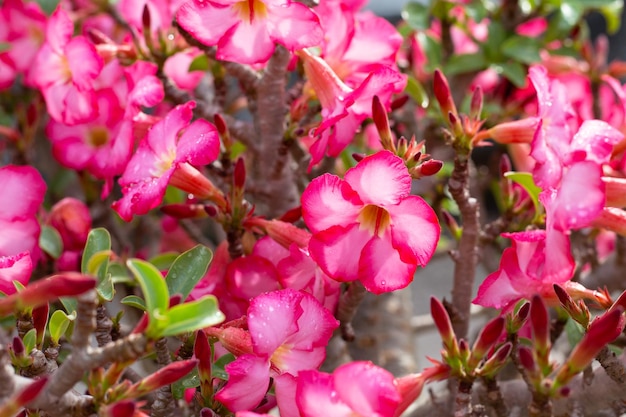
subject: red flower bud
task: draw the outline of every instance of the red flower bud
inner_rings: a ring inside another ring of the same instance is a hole
[[[445,348],[449,355],[453,357],[458,355],[459,349],[449,316],[443,304],[435,297],[431,297],[431,314],[442,339]]]
[[[20,392],[17,396],[15,400],[16,405],[20,406],[24,406],[36,398],[41,392],[45,386],[49,379],[45,376],[41,378],[36,380],[35,380]]]
[[[81,201],[71,197],[67,197],[58,202],[51,208],[48,220],[48,223],[58,231],[62,239],[64,250],[82,250],[86,242],[88,234],[91,228],[92,221],[88,207]]]
[[[246,169],[244,159],[241,157],[239,157],[235,164],[233,176],[233,184],[237,189],[242,190],[245,184],[246,178]]]
[[[447,115],[452,114],[456,121],[458,118],[458,114],[451,92],[449,85],[447,80],[441,71],[437,69],[434,74],[434,93],[437,100],[441,109],[443,115]],[[452,125],[456,124],[450,120]]]
[[[510,354],[512,349],[512,342],[508,342],[499,347],[496,351],[480,368],[479,373],[482,376],[490,377],[494,377],[497,372],[505,365]]]
[[[479,84],[473,91],[471,100],[470,109],[470,118],[476,121],[480,121],[482,111],[483,103],[483,94],[482,89]]]
[[[135,403],[130,400],[125,400],[112,404],[108,405],[100,409],[100,415],[107,417],[132,417],[135,415],[136,407]]]
[[[522,143],[531,143],[537,130],[541,124],[541,119],[534,117],[498,124],[487,131],[487,132],[492,139],[501,144]]]
[[[165,205],[160,208],[161,211],[166,214],[177,219],[200,218],[206,217],[207,213],[204,205],[200,204],[187,204],[175,203]]]
[[[479,363],[487,354],[489,350],[493,347],[500,337],[504,329],[505,319],[502,317],[497,317],[489,322],[480,333],[473,346],[470,358],[468,362],[468,367],[471,369],[475,368]]]
[[[372,117],[380,137],[383,149],[396,153],[396,149],[393,141],[393,137],[389,125],[387,113],[378,96],[374,96],[372,103]]]
[[[194,167],[188,163],[180,163],[174,171],[170,179],[170,185],[189,193],[201,199],[207,199],[218,205],[220,208],[225,209],[227,205],[224,195],[213,183]]]
[[[26,354],[25,350],[25,346],[21,338],[17,336],[16,335],[13,339],[12,344],[12,349],[16,357],[24,356]]]
[[[164,367],[131,386],[124,396],[127,398],[136,398],[146,394],[166,385],[169,385],[187,375],[197,364],[199,360],[193,359],[189,360],[174,362]]]
[[[534,295],[531,301],[530,312],[531,327],[533,336],[533,344],[538,355],[538,359],[542,367],[548,364],[548,356],[550,348],[550,323],[546,306],[543,300],[539,295]]]
[[[424,176],[430,176],[434,175],[440,171],[443,166],[443,162],[439,160],[432,159],[427,161],[426,161],[420,165],[420,173]]]
[[[145,31],[149,32],[150,31],[151,23],[151,18],[150,11],[148,7],[148,4],[145,4],[142,13],[142,25]]]

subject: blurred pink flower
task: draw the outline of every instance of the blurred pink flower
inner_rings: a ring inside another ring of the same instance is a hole
[[[425,265],[433,255],[440,235],[440,227],[434,210],[419,196],[410,195],[411,178],[403,161],[388,151],[382,151],[365,158],[347,172],[343,180],[336,176],[325,174],[313,180],[305,190],[302,196],[303,219],[313,234],[309,246],[310,255],[330,277],[343,282],[360,280],[369,291],[379,293],[405,288],[412,280],[417,265]]]
[[[25,286],[29,281],[33,268],[32,261],[29,252],[23,252],[16,255],[10,256],[0,256],[0,292],[6,295],[10,295],[16,292],[16,288],[12,282],[16,281]]]
[[[323,33],[317,15],[302,3],[282,0],[190,0],[181,7],[177,15],[178,23],[195,38],[206,45],[217,46],[217,59],[248,64],[264,63],[270,58],[277,42],[291,51],[321,44]]]

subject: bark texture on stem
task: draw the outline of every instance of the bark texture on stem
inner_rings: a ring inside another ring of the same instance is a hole
[[[471,303],[475,274],[478,258],[478,243],[480,234],[479,223],[479,208],[477,200],[470,195],[469,188],[469,181],[470,177],[469,167],[470,159],[464,155],[456,155],[454,162],[454,170],[448,183],[449,191],[459,208],[461,216],[463,232],[457,248],[453,257],[455,263],[454,276],[454,282],[452,292],[452,304],[455,309],[452,322],[455,333],[458,338],[466,338],[468,333]]]
[[[152,404],[151,409],[152,413],[151,415],[155,417],[164,417],[173,416],[176,408],[170,385],[162,386],[156,391],[155,400]],[[171,358],[169,350],[167,346],[167,338],[162,338],[155,342],[155,349],[157,357],[157,363],[159,368],[163,368],[171,363]]]

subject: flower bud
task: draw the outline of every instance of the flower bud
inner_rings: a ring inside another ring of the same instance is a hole
[[[486,131],[492,139],[501,144],[524,143],[531,143],[534,138],[535,134],[541,123],[541,118],[533,117],[523,119],[499,124]]]
[[[435,297],[431,297],[431,301],[430,305],[431,309],[431,314],[442,339],[445,348],[449,355],[453,357],[459,355],[459,349],[449,316],[443,304]]]
[[[372,117],[378,131],[383,149],[396,153],[396,149],[393,141],[393,137],[389,125],[387,113],[378,96],[374,96],[372,103]]]
[[[176,219],[203,218],[208,215],[205,209],[205,206],[201,204],[187,204],[175,203],[173,204],[168,204],[164,205],[160,208],[161,212],[170,216]]]
[[[507,360],[512,350],[512,342],[507,342],[498,348],[480,368],[478,372],[481,376],[488,377],[494,377],[505,364],[506,366]]]
[[[502,317],[497,317],[489,322],[480,333],[472,348],[471,356],[468,362],[468,368],[473,369],[479,364],[481,360],[485,358],[489,350],[493,347],[500,337],[504,329],[505,319]]]
[[[531,329],[533,336],[533,345],[538,356],[538,360],[541,367],[548,364],[548,358],[550,347],[550,323],[546,306],[543,300],[539,295],[534,295],[531,301],[530,310]]]
[[[136,398],[146,394],[166,385],[169,385],[187,375],[197,364],[199,360],[193,359],[189,360],[174,362],[162,368],[138,382],[132,385],[126,393],[124,398]]]
[[[241,157],[239,157],[235,164],[233,176],[233,184],[235,188],[239,190],[243,190],[245,184],[246,178],[246,169],[244,159]]]
[[[451,127],[456,123],[452,121],[452,117],[456,120],[458,120],[458,114],[451,92],[449,85],[447,80],[441,71],[437,69],[434,74],[434,83],[433,87],[435,96],[441,109],[442,115],[452,115],[450,118]]]
[[[92,221],[88,207],[81,201],[71,197],[67,197],[55,204],[51,209],[48,219],[48,223],[58,231],[62,239],[64,250],[82,250],[86,242],[88,234],[92,225]]]
[[[431,176],[436,174],[440,171],[443,166],[443,161],[432,159],[426,161],[419,166],[419,171],[422,176]]]
[[[470,118],[475,121],[479,121],[481,117],[482,110],[483,104],[483,94],[482,89],[479,84],[473,91],[470,106]]]
[[[198,198],[210,200],[222,209],[226,209],[227,205],[224,195],[217,187],[197,169],[188,163],[182,163],[178,165],[170,179],[170,185],[192,194]]]

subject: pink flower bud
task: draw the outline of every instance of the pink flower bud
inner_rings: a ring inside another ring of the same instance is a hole
[[[443,304],[435,297],[431,297],[431,315],[440,334],[445,348],[451,356],[456,356],[459,352],[457,341],[449,316]]]
[[[518,350],[519,361],[523,368],[527,371],[534,374],[537,370],[534,358],[532,352],[529,348],[521,346]]]
[[[201,218],[205,217],[208,215],[205,209],[205,206],[201,204],[184,204],[176,203],[174,204],[168,204],[161,207],[160,210],[164,213],[176,219]]]
[[[440,171],[443,166],[443,162],[439,160],[431,159],[427,161],[426,161],[420,165],[420,173],[424,176],[431,176],[436,174]]]
[[[228,135],[228,128],[226,123],[223,117],[219,114],[215,114],[214,119],[214,123],[220,135]]]
[[[25,352],[25,347],[21,338],[17,336],[16,335],[13,339],[11,347],[16,357],[24,356],[28,352]]]
[[[36,398],[41,392],[45,386],[49,379],[45,376],[34,381],[21,391],[17,396],[15,400],[16,405],[20,406],[24,406]]]
[[[214,184],[194,167],[188,163],[180,163],[174,171],[170,179],[170,184],[201,199],[207,199],[215,203],[221,208],[225,208],[227,205],[224,195]]]
[[[82,250],[86,242],[88,234],[92,225],[92,221],[88,207],[81,201],[71,197],[67,197],[55,204],[51,209],[48,219],[48,223],[58,231],[62,239],[64,250]]]
[[[212,368],[211,370],[212,358],[212,352],[206,334],[202,331],[197,331],[194,347],[194,352],[195,356],[198,361],[198,369],[200,378],[202,384],[211,382]]]
[[[389,125],[387,113],[378,96],[374,96],[372,102],[372,117],[378,131],[383,149],[396,153],[396,149],[393,141],[393,137]]]
[[[234,178],[233,184],[236,188],[242,190],[245,184],[246,178],[246,172],[245,163],[242,157],[239,157],[236,162],[234,167],[233,180]]]
[[[447,80],[441,71],[437,69],[434,74],[434,93],[441,109],[443,115],[447,115],[451,114],[458,121],[458,114],[451,92],[449,85]],[[451,125],[457,124],[450,120]]]
[[[499,347],[496,351],[480,368],[479,372],[481,376],[491,377],[495,377],[495,374],[506,364],[512,349],[512,343],[508,342]]]
[[[468,362],[468,367],[471,369],[475,368],[499,339],[504,329],[505,319],[501,316],[492,320],[483,328],[473,346],[470,358]]]
[[[130,400],[124,400],[105,406],[104,409],[100,409],[100,415],[107,417],[131,417],[135,416],[136,406],[134,402]]]
[[[153,373],[130,387],[125,396],[127,398],[135,398],[139,397],[166,385],[169,385],[187,375],[197,364],[199,360],[193,359],[189,360],[174,362]]]

